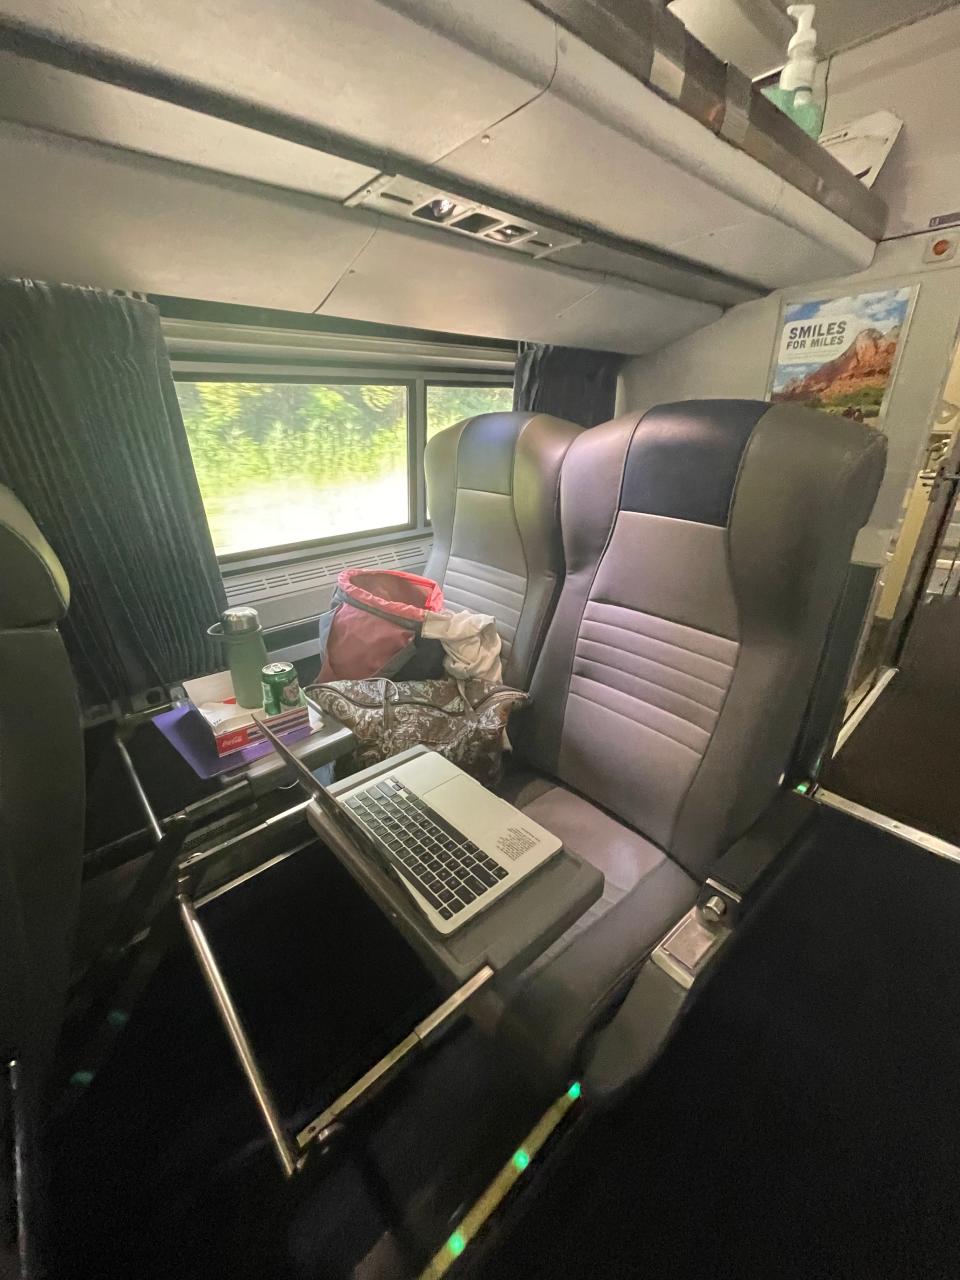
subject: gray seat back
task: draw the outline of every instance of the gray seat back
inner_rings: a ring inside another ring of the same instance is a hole
[[[428,443],[425,454],[427,498],[435,538],[425,574],[441,584],[448,607],[493,614],[501,639],[505,683],[526,689],[564,573],[558,511],[561,465],[570,445],[583,429],[546,414],[487,413],[464,421],[437,434]]]
[[[27,511],[9,490],[0,485],[0,1051],[21,1059],[27,1076],[38,1086],[48,1066],[59,1030],[68,979],[72,940],[80,890],[84,817],[84,778],[82,729],[74,679],[57,625],[69,602],[69,588],[61,564]]]
[[[884,469],[885,439],[864,424],[786,404],[718,399],[666,405],[595,428],[575,441],[565,460],[561,504],[567,575],[532,683],[533,703],[520,747],[533,764],[577,789],[647,836],[697,876],[752,823],[775,795],[795,743],[857,533],[869,515]]]

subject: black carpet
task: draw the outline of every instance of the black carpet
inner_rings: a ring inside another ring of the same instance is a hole
[[[557,1167],[530,1184],[485,1250],[481,1244],[466,1272],[483,1280],[639,1277],[755,1280],[933,1280],[960,1275],[960,927],[960,867],[829,810],[820,810],[816,832],[798,849],[774,894],[731,944],[723,963],[649,1077],[613,1110],[597,1117],[578,1141],[565,1145]]]
[[[960,806],[956,798],[956,770],[960,754],[960,599],[936,599],[920,607],[897,674],[820,779],[826,788],[875,811],[960,845]]]

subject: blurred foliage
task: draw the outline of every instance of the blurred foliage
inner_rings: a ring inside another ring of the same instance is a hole
[[[204,498],[217,496],[227,484],[233,489],[247,485],[280,482],[294,475],[313,480],[319,488],[379,476],[404,465],[406,449],[406,392],[404,387],[289,383],[192,382],[178,384],[178,392],[197,475]]]
[[[203,497],[215,496],[226,485],[280,481],[295,473],[323,488],[367,478],[378,478],[406,464],[406,389],[402,386],[376,385],[216,382],[180,382],[177,391]],[[428,386],[428,435],[473,414],[512,407],[512,388],[492,386]]]
[[[427,438],[465,418],[488,412],[503,412],[512,410],[513,390],[511,386],[484,386],[460,387],[435,385],[427,387]]]
[[[405,504],[407,461],[407,393],[406,386],[366,384],[179,382],[177,390],[200,489],[218,550],[233,550],[238,536],[246,548],[276,544],[285,516],[284,489],[291,503],[305,490],[326,501],[316,508],[323,520],[305,536],[320,536],[382,526],[397,520],[396,514],[369,509],[381,500],[372,486],[393,476]],[[428,435],[475,413],[512,407],[512,388],[493,386],[428,386]],[[275,509],[278,537],[263,528]],[[247,511],[247,530],[238,534],[243,508]]]

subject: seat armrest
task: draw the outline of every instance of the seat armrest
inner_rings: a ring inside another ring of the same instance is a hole
[[[574,937],[566,948],[522,977],[510,995],[498,1032],[507,1049],[545,1098],[565,1089],[588,1056],[593,1095],[613,1094],[622,1084],[644,1071],[660,1048],[685,1002],[687,990],[646,962],[652,950],[693,905],[722,893],[726,902],[724,924],[734,925],[741,910],[777,859],[813,817],[817,806],[808,798],[784,790],[747,833],[715,864],[709,881],[700,889],[671,859],[665,859],[616,904]],[[596,1041],[588,1049],[588,1040],[598,1030]]]
[[[497,1034],[509,1056],[518,1061],[522,1071],[547,1098],[566,1088],[580,1063],[583,1043],[594,1029],[607,1020],[641,965],[669,926],[692,906],[697,886],[673,863],[666,858],[610,909],[576,934],[564,949],[520,978],[512,992],[505,993],[506,1006]]]
[[[733,925],[783,850],[787,848],[813,818],[817,808],[811,798],[793,791],[781,791],[753,826],[714,863],[698,898],[698,904],[703,907],[718,894],[725,899],[724,924]]]
[[[689,991],[652,962],[644,964],[614,1017],[596,1038],[583,1072],[583,1092],[591,1103],[610,1104],[641,1075],[646,1073],[661,1054],[677,1026],[688,999]]]
[[[691,994],[699,993],[708,973],[721,961],[723,950],[715,948],[693,974],[692,986],[654,960],[643,965],[615,1014],[592,1043],[583,1075],[584,1095],[594,1102],[610,1103],[651,1067],[674,1033],[689,1006]],[[725,900],[721,921],[712,925],[727,941],[745,909],[759,897],[758,890],[770,871],[815,816],[816,804],[798,793],[782,791],[752,828],[719,859],[698,896],[698,913],[719,895]]]

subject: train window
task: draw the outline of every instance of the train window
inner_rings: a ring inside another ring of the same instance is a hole
[[[472,385],[428,384],[426,391],[426,435],[428,440],[439,431],[461,420],[481,413],[511,411],[513,399],[512,385]]]
[[[197,476],[216,551],[221,558],[411,525],[410,451],[408,426],[410,397],[408,384],[290,380],[275,381],[178,381],[177,389]]]

